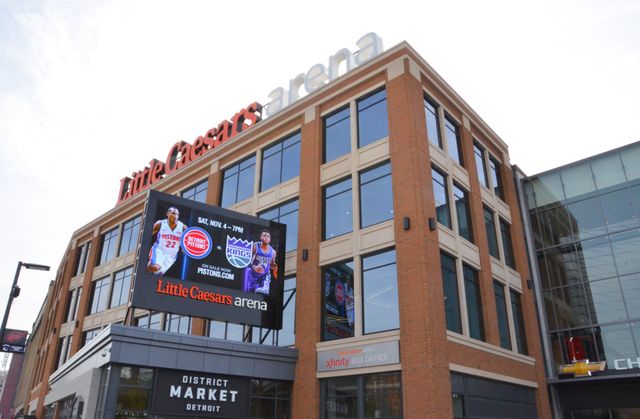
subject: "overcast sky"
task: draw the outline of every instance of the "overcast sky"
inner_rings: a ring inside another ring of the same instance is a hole
[[[385,50],[406,39],[475,110],[510,147],[511,161],[530,175],[640,139],[640,1],[407,1],[240,2],[236,1],[60,1],[0,0],[0,212],[4,239],[0,256],[0,312],[3,312],[18,261],[51,265],[52,273],[23,270],[20,276],[21,295],[14,303],[8,327],[30,330],[73,231],[114,207],[121,178],[143,168],[151,158],[164,159],[171,145],[178,140],[191,141],[254,100],[267,104],[267,95],[316,63],[326,64],[330,55],[344,47],[354,50],[357,39],[371,31],[383,38]]]

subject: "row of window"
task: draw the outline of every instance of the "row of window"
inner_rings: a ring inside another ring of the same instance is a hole
[[[458,234],[470,242],[474,241],[470,212],[469,193],[455,181],[451,181],[452,193],[449,192],[449,177],[433,166],[432,171],[432,179],[437,221],[450,229],[454,228],[451,214],[454,210],[456,217],[456,225]],[[500,238],[499,242],[496,224],[496,213],[487,206],[483,206],[484,218],[487,236],[489,253],[494,257],[502,260],[510,267],[515,269],[515,261],[509,223],[501,217],[497,217]],[[455,205],[450,206],[451,196]],[[502,255],[499,253],[502,248]]]
[[[445,313],[447,329],[457,333],[463,334],[463,322],[467,325],[469,337],[485,341],[485,334],[482,304],[482,294],[480,288],[478,271],[465,263],[461,263],[462,271],[460,275],[458,261],[447,253],[441,252],[441,265],[445,304]],[[527,354],[527,348],[521,302],[521,295],[509,288],[507,293],[505,285],[494,280],[493,286],[500,340],[501,347],[511,350],[514,346],[519,353]],[[466,318],[462,317],[462,300],[465,305]],[[512,346],[511,329],[514,333],[515,344]],[[508,308],[510,304],[511,317]]]

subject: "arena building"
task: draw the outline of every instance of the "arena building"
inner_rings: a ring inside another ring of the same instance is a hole
[[[358,40],[356,53],[345,48],[271,93],[269,105],[251,104],[189,143],[180,142],[170,147],[165,161],[152,159],[149,165],[114,183],[114,208],[79,229],[72,235],[39,324],[38,337],[29,347],[15,409],[41,418],[222,417],[282,418],[340,418],[551,417],[543,355],[516,183],[506,144],[407,42],[383,51],[380,37],[370,33]],[[282,330],[276,331],[226,320],[202,318],[130,307],[134,281],[145,207],[150,189],[283,223],[287,225]]]

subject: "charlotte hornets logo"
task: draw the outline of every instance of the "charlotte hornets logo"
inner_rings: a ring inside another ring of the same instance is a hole
[[[233,237],[227,236],[226,249],[226,258],[231,265],[237,268],[244,268],[250,264],[252,257],[252,248],[253,242]]]

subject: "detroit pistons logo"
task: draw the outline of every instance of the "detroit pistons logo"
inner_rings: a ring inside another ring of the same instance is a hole
[[[181,243],[181,247],[185,254],[194,259],[202,259],[208,256],[212,249],[212,239],[208,232],[201,228],[197,227],[191,227],[186,229],[182,236]]]

